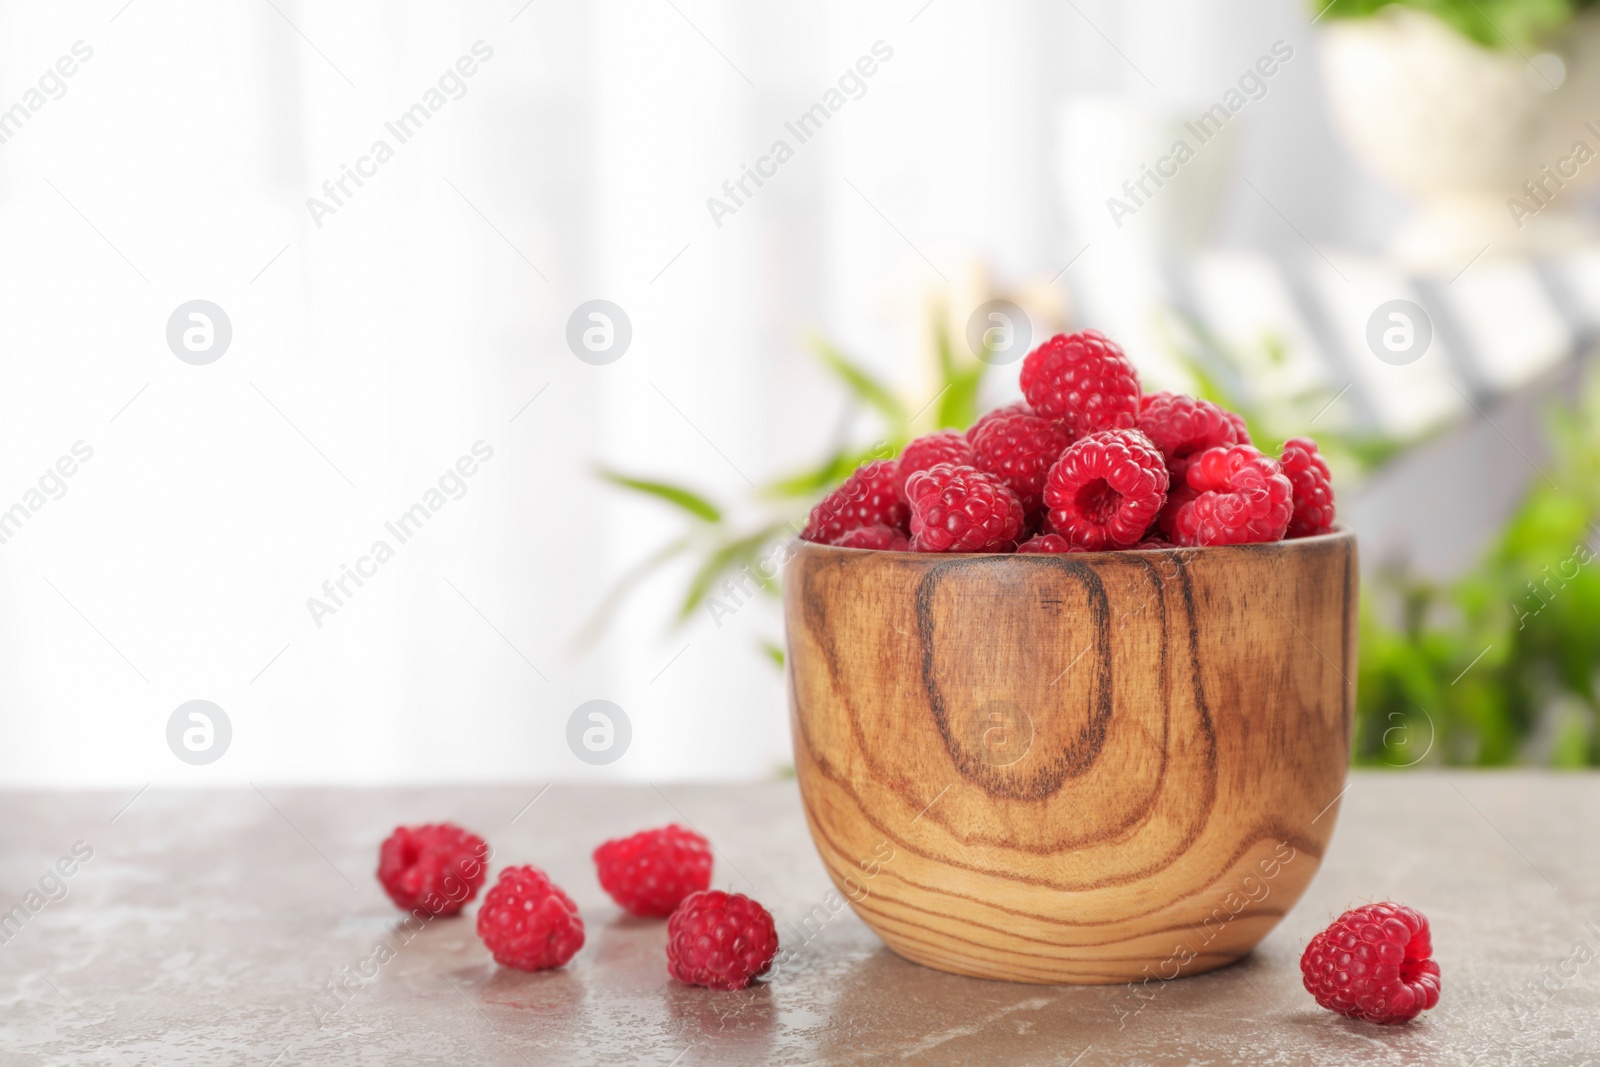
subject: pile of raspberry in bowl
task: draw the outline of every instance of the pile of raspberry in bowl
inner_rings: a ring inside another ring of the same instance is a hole
[[[1329,469],[1310,438],[1290,438],[1276,458],[1253,445],[1243,418],[1207,400],[1167,392],[1143,393],[1135,366],[1117,345],[1095,330],[1054,336],[1025,356],[1019,380],[1026,400],[988,412],[964,433],[948,429],[912,440],[897,459],[876,460],[863,465],[813,509],[801,539],[849,548],[924,552],[1059,553],[1259,543],[1326,533],[1334,526],[1335,509]]]

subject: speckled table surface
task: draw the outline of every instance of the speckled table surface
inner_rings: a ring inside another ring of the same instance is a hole
[[[809,842],[793,782],[750,786],[550,786],[337,790],[270,788],[207,792],[82,793],[0,792],[0,943],[0,1064],[661,1064],[925,1063],[930,1064],[1600,1064],[1600,775],[1356,773],[1332,847],[1306,898],[1248,959],[1222,971],[1139,990],[1008,985],[944,975],[893,956],[851,913],[818,908],[830,887]],[[497,969],[465,919],[439,920],[408,939],[372,876],[378,842],[395,823],[453,819],[491,839],[497,863],[541,864],[579,903],[589,932],[585,949],[559,972],[524,974]],[[694,823],[718,845],[716,884],[753,894],[772,909],[795,961],[775,980],[743,993],[716,993],[674,984],[664,972],[664,924],[624,918],[596,884],[587,854],[599,839],[670,821]],[[1318,1009],[1299,985],[1298,954],[1309,936],[1346,905],[1386,897],[1413,904],[1431,917],[1445,987],[1441,1006],[1410,1027],[1382,1028],[1349,1022]],[[70,877],[47,876],[64,856]]]

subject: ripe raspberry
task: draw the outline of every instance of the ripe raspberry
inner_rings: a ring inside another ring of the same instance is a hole
[[[713,861],[709,842],[702,835],[674,824],[662,828],[640,832],[629,837],[606,841],[593,852],[600,883],[609,895],[629,913],[640,916],[667,917],[689,894],[709,888]]]
[[[972,465],[971,448],[967,436],[958,431],[944,430],[914,439],[905,446],[898,461],[897,474],[897,484],[901,491],[901,499],[905,501],[904,482],[915,472],[928,469],[939,463],[962,465]]]
[[[734,990],[748,987],[754,979],[767,972],[779,946],[773,917],[757,902],[741,894],[706,889],[686,897],[668,921],[668,973],[684,983],[722,990]]]
[[[1316,443],[1308,438],[1293,438],[1286,442],[1281,459],[1282,470],[1290,480],[1293,491],[1293,513],[1286,533],[1287,537],[1304,537],[1327,532],[1332,528],[1335,518],[1335,504],[1329,469],[1318,452]]]
[[[1060,535],[1052,533],[1041,533],[1018,545],[1016,552],[1020,554],[1051,554],[1087,551],[1073,545]]]
[[[499,964],[520,970],[534,971],[563,966],[584,944],[584,927],[576,906],[562,890],[552,884],[543,871],[531,866],[514,866],[502,869],[497,882],[488,892],[477,914],[477,933]]]
[[[1147,536],[1144,540],[1134,547],[1139,550],[1166,550],[1175,549],[1179,546],[1173,544],[1156,536]]]
[[[1005,416],[1017,414],[1036,414],[1026,401],[1016,401],[992,410],[979,417],[964,434],[970,442],[982,428],[991,420]]]
[[[1011,551],[1025,521],[1024,510],[1016,495],[998,478],[969,466],[939,464],[928,470],[916,473],[908,480],[906,486],[911,505],[911,550],[922,552],[986,552]]]
[[[1050,471],[1044,493],[1052,528],[1072,544],[1091,551],[1135,546],[1158,515],[1165,500],[1170,479],[1161,452],[1138,430],[1103,430],[1081,439],[1066,450]]]
[[[1024,361],[1020,376],[1023,393],[1038,414],[1064,421],[1073,435],[1078,438],[1106,429],[1135,427],[1139,410],[1141,392],[1137,372],[1120,348],[1097,331],[1087,330],[1072,335],[1058,334],[1028,354]]]
[[[1043,488],[1048,471],[1071,442],[1071,435],[1062,422],[1029,413],[1007,412],[988,419],[971,434],[972,465],[998,477],[1015,493],[1029,514],[1034,514],[1043,509]]]
[[[1278,461],[1265,456],[1251,445],[1234,445],[1210,449],[1192,456],[1186,474],[1187,485],[1197,492],[1195,498],[1181,505],[1172,518],[1169,534],[1180,546],[1215,545],[1268,542],[1282,539],[1293,510],[1293,490]]]
[[[876,550],[909,551],[909,540],[904,532],[881,524],[859,528],[847,532],[833,543],[839,547]]]
[[[807,525],[800,535],[803,540],[832,544],[847,531],[865,526],[876,525],[904,528],[908,514],[906,504],[900,500],[896,484],[897,463],[891,459],[865,463],[849,476],[843,484],[825,497],[812,511]]]
[[[1414,909],[1391,903],[1375,903],[1349,910],[1310,941],[1301,959],[1304,986],[1323,1007],[1347,1017],[1386,1024],[1407,1022],[1439,1003],[1441,969],[1431,957],[1431,936],[1427,919]]]
[[[456,914],[475,897],[486,877],[490,848],[483,839],[452,824],[444,823],[397,828],[381,845],[377,876],[383,888],[397,906],[406,911],[422,910],[434,916],[448,916]]]
[[[1174,482],[1182,482],[1190,455],[1207,448],[1248,442],[1248,436],[1241,442],[1231,413],[1209,401],[1185,395],[1161,392],[1143,397],[1138,426],[1163,453]]]

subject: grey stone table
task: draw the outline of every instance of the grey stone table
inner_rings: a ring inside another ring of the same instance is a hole
[[[824,903],[830,887],[808,839],[793,782],[746,786],[555,786],[330,790],[270,788],[204,792],[0,793],[0,911],[23,905],[0,929],[0,1064],[654,1064],[869,1063],[982,1064],[1600,1064],[1600,800],[1600,775],[1354,774],[1331,850],[1305,899],[1249,959],[1221,971],[1145,989],[1024,986],[965,979],[921,968],[893,956],[847,910],[833,915]],[[588,928],[586,947],[564,970],[533,975],[497,969],[475,936],[471,917],[437,921],[408,936],[372,876],[378,843],[396,823],[454,819],[489,838],[496,862],[541,864],[578,901]],[[664,971],[664,923],[626,918],[601,892],[587,856],[600,839],[672,820],[694,824],[717,844],[716,884],[753,894],[772,909],[794,960],[775,980],[748,991],[722,994],[675,984]],[[1298,956],[1307,938],[1347,905],[1389,897],[1421,908],[1432,920],[1443,977],[1442,1006],[1406,1028],[1354,1024],[1318,1009],[1299,985]]]

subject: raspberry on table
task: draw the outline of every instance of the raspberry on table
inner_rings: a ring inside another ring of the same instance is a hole
[[[955,430],[942,430],[913,440],[904,447],[898,460],[897,475],[897,485],[901,491],[901,499],[905,500],[904,483],[912,474],[941,463],[949,463],[959,465],[972,465],[972,451],[967,435]]]
[[[1300,962],[1304,986],[1322,1007],[1351,1018],[1386,1024],[1406,1023],[1438,1003],[1440,992],[1440,968],[1433,958],[1428,920],[1412,908],[1388,902],[1364,905],[1346,912],[1309,942]]]
[[[1182,481],[1190,456],[1207,448],[1248,442],[1248,434],[1241,440],[1239,430],[1242,420],[1237,424],[1232,420],[1238,417],[1210,401],[1186,395],[1160,392],[1142,398],[1138,426],[1163,453],[1174,482]]]
[[[1335,504],[1329,468],[1319,453],[1315,441],[1308,438],[1292,438],[1286,442],[1280,463],[1292,486],[1293,512],[1286,533],[1289,538],[1312,536],[1330,531],[1335,521]]]
[[[1018,545],[1016,552],[1020,554],[1051,554],[1087,551],[1085,549],[1075,546],[1059,534],[1051,533],[1041,533]]]
[[[584,943],[584,925],[572,900],[549,880],[543,871],[531,866],[512,866],[502,870],[495,885],[490,888],[477,914],[477,932],[497,963],[526,972],[560,967],[568,962]]]
[[[486,878],[490,849],[483,839],[450,823],[396,828],[381,846],[377,875],[381,885],[396,905],[406,911],[421,911],[440,917],[454,915],[473,899]]]
[[[909,538],[901,530],[881,525],[873,525],[850,530],[833,543],[839,547],[876,550],[901,551],[909,551]]]
[[[1134,547],[1138,550],[1170,550],[1180,547],[1156,536],[1148,536]]]
[[[802,540],[832,544],[849,530],[879,524],[903,529],[908,515],[907,505],[900,499],[896,479],[897,463],[891,459],[865,463],[849,476],[842,485],[827,495],[811,512],[808,523],[800,535]]]
[[[911,509],[911,551],[923,552],[1011,552],[1026,520],[1021,501],[999,478],[969,466],[939,464],[909,477],[906,487]]]
[[[1043,509],[1043,486],[1050,468],[1072,441],[1071,434],[1061,421],[1026,412],[1004,412],[985,420],[971,435],[971,465],[999,477],[1017,496],[1028,514],[1035,514]]]
[[[1097,331],[1089,329],[1072,335],[1058,334],[1025,356],[1020,375],[1022,392],[1038,414],[1063,421],[1076,439],[1101,430],[1135,427],[1140,408],[1141,390],[1136,369],[1120,348]]]
[[[663,828],[643,831],[626,838],[608,840],[595,849],[593,856],[600,884],[615,902],[631,914],[649,917],[667,917],[689,894],[709,888],[713,862],[710,844],[702,835],[674,824]]]
[[[1161,510],[1170,482],[1163,455],[1143,433],[1129,428],[1100,431],[1080,439],[1068,448],[1050,470],[1044,491],[1051,527],[1073,545],[1092,551],[1126,548],[1138,544]]]
[[[1197,494],[1179,507],[1171,519],[1170,537],[1183,546],[1241,544],[1277,541],[1283,538],[1293,511],[1293,487],[1278,461],[1266,456],[1250,444],[1215,447],[1192,456],[1186,472],[1186,484]]]
[[[769,970],[778,947],[778,936],[772,916],[761,904],[741,894],[707,890],[689,895],[669,918],[667,952],[669,973],[683,983],[722,990],[743,989]]]

